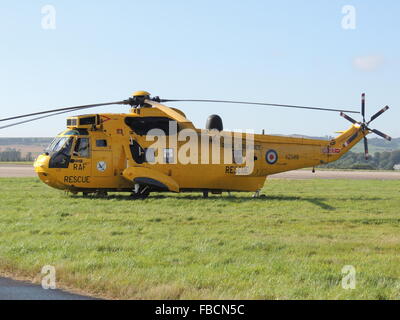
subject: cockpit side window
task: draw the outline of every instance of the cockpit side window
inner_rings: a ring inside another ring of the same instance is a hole
[[[88,158],[90,153],[90,149],[89,140],[88,138],[78,138],[74,149],[74,156],[85,158]]]
[[[53,142],[48,149],[52,154],[49,164],[49,168],[68,168],[71,156],[71,151],[74,139],[73,138],[61,137],[53,141]]]
[[[73,142],[73,139],[72,138],[68,138],[66,142],[62,147],[61,151],[66,155],[70,156],[71,155],[71,151]]]
[[[68,138],[60,138],[56,144],[54,146],[53,151],[56,152],[60,151],[64,146],[69,147],[67,146],[66,145],[67,140],[69,140]],[[70,144],[72,142],[70,139]]]
[[[53,149],[55,145],[58,141],[58,138],[55,138],[45,150],[47,152],[51,152]]]

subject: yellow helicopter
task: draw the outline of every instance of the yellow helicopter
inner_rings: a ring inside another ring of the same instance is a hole
[[[145,91],[139,91],[127,100],[105,103],[64,108],[17,116],[0,120],[0,122],[35,116],[39,117],[3,126],[2,129],[64,113],[117,104],[132,106],[130,113],[118,114],[113,113],[81,115],[67,118],[67,129],[57,136],[45,151],[35,160],[34,167],[40,179],[51,187],[73,193],[105,195],[109,192],[130,192],[134,199],[144,199],[152,192],[202,192],[204,197],[208,197],[209,193],[218,194],[225,192],[253,192],[256,198],[269,175],[302,168],[313,167],[338,160],[362,139],[364,139],[366,157],[368,158],[368,144],[366,136],[372,132],[390,141],[389,136],[375,129],[370,129],[369,124],[387,110],[387,106],[371,117],[370,121],[365,121],[365,94],[362,95],[361,115],[363,119],[360,123],[344,113],[361,113],[356,111],[291,105],[220,100],[160,99]],[[208,117],[206,130],[196,128],[183,112],[163,104],[168,102],[211,102],[244,104],[340,112],[341,116],[352,123],[351,127],[332,140],[308,139],[304,138],[224,131],[222,120],[218,115]]]

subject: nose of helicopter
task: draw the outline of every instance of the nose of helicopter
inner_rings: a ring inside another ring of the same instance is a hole
[[[46,184],[50,186],[56,188],[60,188],[59,184],[55,178],[51,173],[49,169],[50,156],[47,154],[43,154],[38,157],[34,163],[34,167],[35,171],[38,175],[39,178]]]
[[[48,170],[49,166],[50,156],[46,154],[43,154],[39,156],[38,157],[35,161],[33,166],[34,166],[35,171],[38,175],[41,180],[46,180],[48,176]]]
[[[47,170],[49,166],[50,156],[47,154],[41,154],[43,155],[39,155],[37,159],[35,160],[34,164],[34,168],[37,173],[46,173],[46,168]]]
[[[58,189],[63,190],[65,189],[65,185],[58,180],[57,177],[57,169],[53,169],[49,168],[49,165],[51,157],[49,154],[46,153],[41,155],[35,160],[34,165],[35,172],[37,173],[40,180],[49,186]]]

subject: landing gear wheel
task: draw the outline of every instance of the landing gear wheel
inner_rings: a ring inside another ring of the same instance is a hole
[[[205,199],[209,197],[209,192],[207,191],[203,191],[203,198],[205,198]]]
[[[105,191],[99,191],[97,192],[96,193],[96,197],[104,198],[108,196],[108,193]]]
[[[252,197],[255,198],[260,198],[260,190],[257,190],[253,195]]]
[[[147,186],[138,186],[136,185],[134,190],[133,191],[131,195],[131,198],[135,200],[138,199],[144,200],[145,199],[150,195],[150,188]]]

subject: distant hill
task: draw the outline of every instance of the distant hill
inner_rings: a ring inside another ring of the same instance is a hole
[[[369,150],[370,154],[374,154],[376,152],[391,152],[393,151],[400,150],[400,138],[396,138],[391,141],[389,141],[379,138],[368,138]],[[356,153],[360,152],[364,152],[364,148],[363,141],[362,141],[354,147],[352,151]]]

